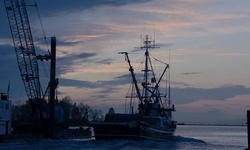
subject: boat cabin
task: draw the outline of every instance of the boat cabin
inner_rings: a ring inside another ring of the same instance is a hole
[[[162,127],[166,127],[168,124],[167,123],[167,119],[162,117],[156,117],[148,116],[150,117],[146,117],[143,119],[143,123],[144,122],[152,126]]]
[[[7,135],[11,134],[11,101],[8,100],[9,97],[7,93],[0,93],[1,98],[0,101],[0,135]]]

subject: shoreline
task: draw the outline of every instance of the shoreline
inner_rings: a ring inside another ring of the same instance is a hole
[[[181,126],[189,125],[198,126],[240,126],[247,127],[246,123],[244,126],[244,124],[240,125],[226,124],[205,124],[199,123],[201,124],[197,123],[179,123],[176,125]]]

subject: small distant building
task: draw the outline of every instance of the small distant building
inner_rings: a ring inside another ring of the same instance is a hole
[[[9,101],[9,94],[7,93],[0,93],[1,98],[0,101],[0,135],[7,135],[11,134],[11,101]]]

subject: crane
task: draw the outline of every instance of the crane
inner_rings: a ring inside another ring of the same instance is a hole
[[[45,56],[37,55],[36,53],[34,44],[31,30],[27,11],[26,7],[25,0],[4,0],[6,10],[10,28],[14,46],[15,51],[20,73],[27,95],[32,111],[31,113],[33,121],[41,122],[41,119],[49,117],[46,109],[47,105],[42,89],[39,78],[39,70],[38,63],[37,59],[42,59],[49,60],[54,56],[48,55],[43,55]],[[53,76],[55,76],[55,71],[52,76],[53,80],[51,80],[48,86],[50,86],[51,93],[54,94],[54,91],[57,85],[58,84]],[[53,121],[54,110],[50,108],[50,115]],[[55,38],[50,40],[54,42],[53,46],[55,50]],[[52,101],[54,100],[53,95],[51,95],[50,98]],[[55,58],[53,62],[51,59],[52,64],[55,65]],[[55,51],[53,55],[55,56]],[[51,66],[55,69],[55,67]],[[54,102],[52,102],[54,106]]]

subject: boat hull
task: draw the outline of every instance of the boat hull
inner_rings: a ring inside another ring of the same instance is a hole
[[[140,138],[143,139],[153,140],[160,141],[167,141],[172,140],[174,135],[175,131],[176,128],[169,128],[167,129],[163,128],[159,128],[150,126],[141,125],[140,128]]]
[[[163,128],[159,128],[151,126],[149,126],[141,122],[130,122],[126,123],[108,122],[91,122],[88,124],[94,128],[94,132],[95,138],[96,140],[105,139],[118,139],[137,140],[148,140],[165,141],[172,140],[175,130],[175,128],[167,128],[169,129]]]
[[[94,128],[94,135],[96,140],[105,139],[124,139],[139,140],[140,138],[140,132],[139,127],[134,126],[134,127],[129,126],[129,124],[127,123],[108,122],[90,122],[89,125],[90,126]]]

